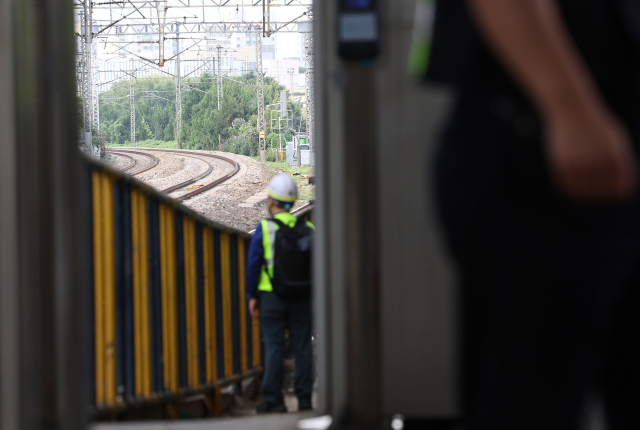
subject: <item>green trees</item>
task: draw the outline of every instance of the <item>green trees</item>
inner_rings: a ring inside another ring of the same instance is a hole
[[[242,76],[223,80],[223,99],[218,110],[217,86],[214,76],[209,75],[193,78],[182,78],[182,147],[190,149],[218,149],[218,139],[222,142],[226,151],[253,156],[258,153],[256,79],[253,72]],[[136,79],[135,88],[136,141],[150,140],[167,142],[175,140],[176,113],[175,108],[175,80],[171,77],[158,76]],[[100,95],[100,128],[107,137],[107,144],[129,145],[130,138],[129,81],[123,80],[113,85],[111,91]],[[278,103],[280,91],[286,89],[270,77],[264,77],[265,105]],[[288,108],[293,110],[295,132],[306,130],[301,103],[289,103]],[[266,110],[267,133],[274,144],[273,131],[269,129],[272,106]],[[283,130],[282,141],[290,140],[294,130]],[[276,133],[274,147],[277,147],[278,137]]]

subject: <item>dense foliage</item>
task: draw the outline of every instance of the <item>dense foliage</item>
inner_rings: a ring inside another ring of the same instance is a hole
[[[191,149],[218,149],[218,142],[222,143],[225,151],[255,156],[258,152],[256,76],[252,73],[223,80],[223,99],[218,110],[217,86],[214,76],[206,75],[195,78],[182,78],[182,118],[181,147]],[[135,109],[136,141],[155,142],[160,146],[167,147],[167,142],[175,142],[176,119],[175,78],[159,76],[136,79],[135,84]],[[100,95],[100,139],[107,145],[130,145],[130,123],[129,80],[124,80],[114,84],[110,91]],[[288,107],[293,113],[292,129],[282,131],[282,136],[270,128],[271,111],[278,106],[266,107],[267,147],[277,148],[280,142],[290,141],[295,131],[304,133],[306,128],[301,103],[288,102]],[[279,102],[280,91],[287,89],[269,77],[264,77],[265,106]]]

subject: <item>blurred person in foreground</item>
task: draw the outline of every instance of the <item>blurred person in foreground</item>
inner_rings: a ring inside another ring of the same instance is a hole
[[[640,429],[640,204],[638,193],[637,151],[640,144],[640,0],[442,0],[437,2],[428,80],[453,85],[457,92],[454,107],[443,133],[437,157],[436,182],[440,215],[461,274],[462,392],[467,429],[578,430],[590,391],[603,399],[609,430]]]

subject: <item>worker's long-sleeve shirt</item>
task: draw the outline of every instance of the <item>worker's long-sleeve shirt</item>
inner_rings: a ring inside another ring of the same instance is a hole
[[[261,271],[264,264],[264,253],[263,240],[262,223],[258,224],[252,237],[249,249],[246,276],[247,298],[258,298],[257,290],[260,281]]]

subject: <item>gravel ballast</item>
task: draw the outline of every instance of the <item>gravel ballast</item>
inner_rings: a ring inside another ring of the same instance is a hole
[[[240,164],[240,170],[235,176],[214,188],[185,201],[183,203],[204,216],[211,219],[241,230],[252,231],[260,221],[268,216],[265,203],[255,207],[247,208],[238,206],[250,197],[266,189],[270,180],[275,174],[268,167],[267,163],[262,163],[249,157],[235,154],[213,151],[193,151],[196,152],[211,153],[232,159]]]
[[[107,153],[107,158],[106,162],[116,169],[121,170],[125,169],[127,166],[131,166],[131,160],[128,156],[117,154],[111,153]]]
[[[271,178],[276,175],[269,167],[268,163],[263,163],[242,155],[216,151],[188,151],[194,156],[212,154],[222,156],[233,160],[239,163],[239,171],[232,178],[217,186],[182,202],[187,206],[206,217],[213,220],[244,231],[252,231],[262,218],[269,217],[264,203],[256,207],[246,208],[237,206],[257,193],[265,190]],[[136,147],[135,151],[148,152],[157,156],[160,160],[160,165],[135,177],[159,190],[165,189],[177,184],[204,171],[204,163],[182,154]],[[212,174],[198,181],[196,184],[210,182],[214,178],[222,176],[234,168],[228,163],[219,159],[202,157],[214,167]],[[170,195],[175,196],[182,194],[177,192]]]
[[[205,156],[209,154],[217,155],[234,160],[239,164],[239,171],[231,178],[217,186],[182,202],[189,207],[207,218],[244,231],[252,231],[261,220],[269,217],[265,200],[253,207],[240,207],[239,205],[258,193],[265,191],[271,178],[282,172],[274,170],[269,163],[257,161],[249,157],[231,153],[215,151],[191,151],[187,154],[164,152],[162,150],[136,147],[127,149],[153,154],[159,158],[159,165],[134,177],[157,189],[162,190],[201,174],[209,167],[199,159],[209,162],[213,167],[212,173],[191,185],[204,184],[226,174],[234,168],[229,163],[215,158]],[[170,194],[173,198],[184,194],[187,190],[182,189]],[[123,157],[118,157],[117,162],[124,163]],[[294,208],[301,206],[303,203],[297,202]]]

